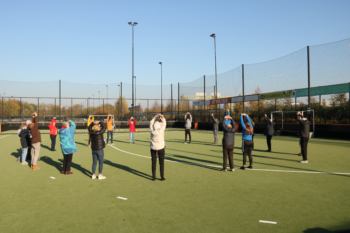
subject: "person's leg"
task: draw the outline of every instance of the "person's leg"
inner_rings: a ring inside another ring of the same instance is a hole
[[[189,143],[191,143],[191,129],[189,129]]]
[[[53,149],[53,136],[55,135],[50,135],[51,145],[51,152]]]
[[[304,146],[305,141],[303,137],[300,139],[301,153],[304,161],[305,151],[305,144]]]
[[[132,132],[130,132],[130,137],[129,141],[131,144],[132,136]]]
[[[185,142],[187,142],[187,129],[185,129]]]
[[[114,131],[113,130],[109,132],[111,132],[111,144],[113,144],[113,135]]]
[[[97,164],[97,154],[95,150],[92,150],[92,156],[93,160],[92,169],[92,175],[95,175],[95,172]]]
[[[233,146],[229,146],[227,152],[228,150],[228,155],[230,168],[231,170],[234,169],[233,154]]]
[[[33,150],[32,162],[31,165],[36,166],[37,164],[37,163],[39,156],[41,143],[40,142],[32,144],[34,152]]]
[[[22,150],[21,161],[19,162],[25,163],[26,161],[27,152],[28,148],[22,148]]]
[[[217,143],[218,141],[217,135],[218,131],[216,130],[212,131],[214,132],[214,143]]]
[[[109,139],[110,131],[107,131],[107,139],[106,143],[108,144]]]
[[[252,152],[253,148],[253,141],[250,146],[248,148],[248,153],[250,166],[251,168],[253,164]]]
[[[63,155],[64,159],[63,160],[63,166],[62,171],[65,172],[66,172],[67,166],[67,155]]]
[[[304,160],[308,161],[306,160],[308,160],[307,155],[308,144],[309,138],[307,138],[309,137],[305,138],[305,144],[304,142],[305,146],[305,149]]]
[[[31,160],[31,156],[32,158],[31,153],[32,149],[32,145],[30,146],[28,146],[27,154],[26,159],[26,161]]]
[[[132,133],[133,139],[133,143],[135,143],[135,132]]]
[[[271,151],[271,140],[272,136],[267,136],[267,139],[268,151]]]
[[[165,180],[164,175],[164,161],[165,153],[165,149],[163,148],[162,150],[158,150],[158,155],[160,168],[161,180]]]
[[[99,150],[98,154],[99,166],[99,175],[102,175],[103,166],[104,162],[104,150],[102,149],[103,150]]]
[[[53,139],[53,149],[55,152],[56,141],[57,135],[52,135],[54,136]]]
[[[228,151],[226,149],[225,145],[223,145],[223,170],[227,170],[227,159]]]
[[[247,142],[248,141],[244,140],[243,145],[244,148],[243,153],[243,165],[245,168],[246,164],[246,158],[248,153],[248,149]]]
[[[152,176],[154,181],[156,178],[156,166],[157,156],[157,152],[156,150],[152,150],[151,148],[151,153],[152,169]]]
[[[302,137],[301,140],[301,148],[302,152],[303,160],[307,160],[307,150],[308,138],[306,137]]]
[[[73,154],[69,154],[65,157],[67,157],[66,172],[70,172],[71,170],[71,166],[72,158]]]

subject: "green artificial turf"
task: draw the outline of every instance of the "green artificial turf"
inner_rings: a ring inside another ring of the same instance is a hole
[[[87,134],[79,130],[75,137],[79,151],[73,155],[72,175],[60,175],[63,158],[57,138],[56,152],[50,151],[50,139],[48,134],[42,134],[43,140],[38,165],[42,169],[35,171],[15,162],[21,151],[18,135],[5,136],[10,132],[0,133],[1,157],[0,232],[241,232],[333,232],[350,229],[350,172],[349,141],[311,139],[309,143],[309,164],[300,164],[301,157],[296,155],[300,150],[297,137],[273,137],[272,142],[272,153],[266,152],[266,138],[260,134],[254,137],[255,148],[253,152],[254,168],[264,170],[243,170],[237,169],[242,165],[241,134],[237,132],[234,153],[235,172],[221,172],[222,164],[222,145],[212,145],[213,136],[211,131],[192,131],[192,144],[183,144],[185,132],[170,130],[165,133],[166,143],[165,181],[151,181],[150,134],[144,130],[136,132],[136,144],[129,144],[129,134],[120,132],[114,134],[114,148],[108,145],[105,149],[105,159],[103,173],[108,179],[103,180],[91,180],[91,171],[92,161],[91,150],[87,145]],[[259,220],[274,221],[278,224],[259,223]],[[118,196],[128,198],[127,200],[117,199]],[[159,179],[159,166],[156,173]],[[326,173],[305,173],[310,172],[328,172]],[[222,139],[222,131],[218,137]]]

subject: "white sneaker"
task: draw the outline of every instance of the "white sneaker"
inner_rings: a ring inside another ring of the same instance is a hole
[[[184,142],[184,144],[187,144],[187,142]]]
[[[98,178],[99,180],[104,179],[106,179],[106,177],[101,174],[98,176]]]
[[[300,163],[308,163],[308,160],[301,160]]]
[[[113,143],[111,144],[109,145],[116,145]]]
[[[92,179],[96,179],[96,175],[92,175]]]
[[[24,165],[28,165],[28,162],[25,161],[20,164]]]

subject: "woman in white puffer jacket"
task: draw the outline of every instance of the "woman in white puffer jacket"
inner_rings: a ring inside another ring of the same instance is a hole
[[[151,142],[150,142],[152,162],[152,171],[153,181],[157,180],[156,179],[156,171],[157,153],[158,155],[159,163],[160,167],[161,181],[165,181],[164,174],[164,164],[165,148],[164,133],[166,126],[166,121],[163,115],[159,114],[158,114],[150,121],[150,126]]]

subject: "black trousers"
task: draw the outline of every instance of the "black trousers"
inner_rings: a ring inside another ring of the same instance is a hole
[[[301,137],[301,141],[300,139],[301,145],[301,153],[302,151],[303,160],[307,160],[307,149],[309,138],[307,137]]]
[[[31,157],[32,146],[28,146],[27,154],[26,159],[26,161],[31,160],[32,155]]]
[[[159,163],[160,167],[160,170],[161,178],[164,178],[164,162],[165,150],[164,148],[160,150],[155,150],[151,149],[152,171],[152,175],[155,180],[156,176],[156,172],[157,154],[158,154]]]
[[[189,136],[189,143],[191,143],[191,129],[185,129],[185,143],[187,140],[187,133]]]
[[[267,135],[266,138],[267,140],[268,150],[271,151],[271,142],[272,136]]]
[[[51,143],[51,150],[55,150],[56,140],[57,135],[50,135]]]
[[[248,154],[249,157],[249,162],[251,167],[253,163],[252,153],[253,145],[253,141],[251,140],[244,140],[243,147],[244,148],[243,151],[243,165],[246,165],[246,158]]]
[[[64,155],[63,166],[62,172],[63,171],[67,171],[66,172],[70,171],[72,159],[73,154],[66,154],[68,155]]]
[[[233,152],[234,148],[233,146],[223,145],[223,168],[224,170],[227,169],[227,157],[229,160],[230,169],[233,169],[234,168],[233,157]]]

